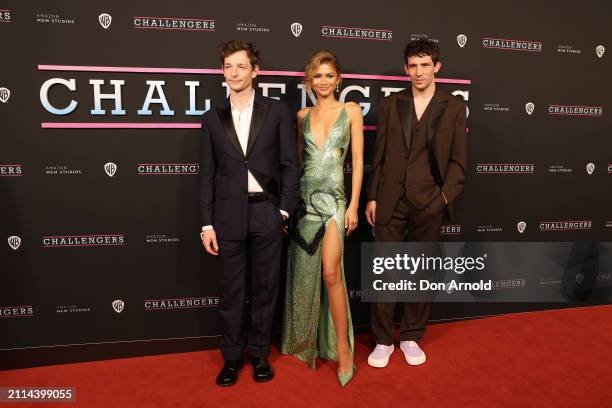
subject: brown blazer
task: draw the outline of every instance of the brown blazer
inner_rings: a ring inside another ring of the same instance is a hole
[[[408,148],[410,144],[413,101],[411,88],[387,96],[381,103],[378,112],[377,136],[373,160],[367,188],[367,201],[377,200],[376,224],[387,225],[400,198],[401,198],[408,157]],[[433,153],[434,167],[437,167],[441,183],[441,188],[449,203],[447,214],[451,223],[453,219],[452,204],[463,188],[467,165],[466,103],[461,99],[451,95],[437,86],[432,100],[427,133],[430,149]],[[425,204],[420,197],[407,197],[419,209],[430,207],[436,213],[444,209],[444,200],[441,194],[437,194],[435,201]],[[426,169],[410,169],[417,172],[431,171],[431,166]],[[440,189],[438,184],[431,188]]]

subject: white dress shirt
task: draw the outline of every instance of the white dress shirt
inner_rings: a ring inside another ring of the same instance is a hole
[[[231,110],[234,126],[243,152],[246,156],[246,153],[248,142],[252,115],[254,102],[255,93],[254,90],[247,105],[241,110],[236,107],[230,98]],[[250,171],[248,171],[248,193],[254,193],[263,192],[262,188],[254,177]]]

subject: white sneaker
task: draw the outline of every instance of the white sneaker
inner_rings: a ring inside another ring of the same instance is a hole
[[[426,356],[425,354],[416,342],[412,341],[400,341],[400,348],[404,354],[406,360],[408,364],[413,365],[418,365],[423,364],[426,360]]]
[[[390,356],[394,350],[394,345],[387,346],[379,344],[377,344],[375,348],[371,353],[368,358],[368,364],[373,367],[382,368],[386,367],[388,364]]]

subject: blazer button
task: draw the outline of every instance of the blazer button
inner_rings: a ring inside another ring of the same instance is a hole
[[[248,164],[248,160],[245,159],[244,162],[246,164]]]

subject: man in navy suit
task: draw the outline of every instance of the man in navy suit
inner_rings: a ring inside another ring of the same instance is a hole
[[[252,80],[258,75],[259,52],[253,44],[233,39],[223,44],[219,50],[224,76],[230,91],[227,107],[210,110],[203,115],[200,159],[202,231],[201,235],[205,251],[219,259],[219,288],[221,299],[220,313],[223,333],[221,348],[225,363],[215,382],[221,386],[233,385],[244,362],[245,345],[249,350],[254,379],[260,383],[273,379],[273,372],[267,360],[276,301],[278,292],[283,234],[283,224],[296,205],[298,188],[298,169],[296,155],[296,140],[292,118],[286,105],[273,99],[263,97],[255,93]],[[250,328],[246,340],[241,334],[245,296],[247,263],[252,282]]]

